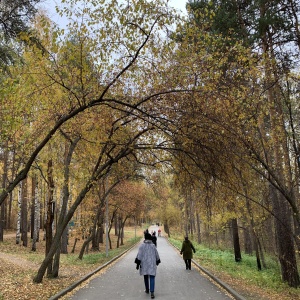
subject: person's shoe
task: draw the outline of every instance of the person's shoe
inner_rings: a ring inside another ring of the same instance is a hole
[[[151,298],[154,299],[155,297],[153,291],[151,294]]]
[[[146,289],[145,292],[147,294],[149,294],[149,290]]]

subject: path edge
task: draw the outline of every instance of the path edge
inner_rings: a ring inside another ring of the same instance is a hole
[[[60,291],[56,294],[50,297],[48,300],[56,300],[64,296],[68,293],[70,292],[82,283],[109,265],[113,262],[121,257],[131,250],[138,244],[140,243],[140,240],[134,244],[129,248],[125,250],[121,253],[110,260],[84,276],[80,279],[75,282],[66,288]]]
[[[193,263],[204,273],[208,276],[214,281],[228,292],[234,299],[239,300],[248,300],[239,294],[232,288],[229,285],[222,281],[211,273],[196,262],[197,261],[192,260]],[[170,245],[172,246],[180,252],[180,249],[172,244],[169,240],[170,239],[166,238]]]

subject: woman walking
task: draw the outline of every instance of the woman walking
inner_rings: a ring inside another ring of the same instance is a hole
[[[184,242],[183,240],[181,251],[180,254],[183,255],[183,260],[185,261],[186,269],[187,270],[191,270],[191,261],[193,257],[193,253],[197,252],[196,251],[192,243],[188,238],[186,235]]]
[[[137,256],[134,262],[137,264],[136,269],[140,271],[140,275],[144,276],[145,291],[147,294],[151,293],[151,299],[155,298],[154,294],[155,286],[155,279],[157,267],[160,262],[160,258],[157,250],[155,246],[152,241],[152,237],[150,233],[146,233],[144,241],[139,248]]]

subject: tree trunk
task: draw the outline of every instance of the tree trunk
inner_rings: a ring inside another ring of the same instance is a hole
[[[119,217],[119,233],[117,243],[117,248],[120,248],[118,247],[124,245],[124,228],[126,221],[128,218],[129,217],[125,217],[123,221],[121,217]]]
[[[59,246],[56,251],[53,262],[53,267],[51,275],[52,278],[57,278],[59,273],[60,259],[61,250],[61,246]]]
[[[241,256],[240,243],[239,238],[238,225],[237,220],[235,217],[231,222],[232,228],[232,232],[233,244],[234,248],[235,260],[236,262],[240,262],[242,258]]]
[[[115,247],[119,248],[120,244],[121,237],[122,227],[121,229],[122,225],[122,218],[120,215],[117,219],[118,223],[118,231],[117,246]]]
[[[64,230],[62,235],[61,242],[61,253],[64,254],[68,254],[68,244],[69,230],[69,226],[67,226]]]
[[[97,219],[96,232],[94,237],[92,241],[92,250],[95,251],[100,251],[100,247],[99,244],[102,243],[103,243],[103,214],[101,211]]]
[[[22,192],[22,188],[23,182],[22,180],[19,184],[18,189],[18,206],[17,223],[16,240],[16,244],[20,244],[21,226],[21,212]]]
[[[170,237],[170,233],[169,226],[166,221],[165,221],[163,225],[164,227],[164,232],[167,233],[168,237]]]
[[[244,223],[244,239],[245,249],[245,253],[249,255],[253,255],[252,254],[253,249],[252,246],[251,231],[246,223],[245,225]]]
[[[98,208],[96,219],[96,223],[94,226],[95,233],[92,240],[92,246],[91,250],[96,251],[100,251],[100,247],[99,246],[100,243],[103,243],[103,222],[104,218],[103,211],[102,211],[104,207],[104,198],[105,200],[104,196],[101,200],[101,202]]]
[[[78,137],[73,140],[66,135],[62,130],[61,132],[66,139],[66,140],[70,142],[69,148],[67,143],[65,144],[64,163],[64,179],[63,190],[62,188],[63,194],[61,212],[58,222],[57,226],[61,226],[66,216],[68,209],[68,204],[70,196],[69,188],[70,180],[70,165],[72,160],[73,154],[77,145],[80,140],[80,137]],[[61,242],[61,253],[67,254],[68,252],[67,245],[68,247],[69,226],[66,226],[63,232]]]
[[[36,251],[36,243],[38,240],[39,236],[39,232],[40,226],[39,227],[40,210],[40,206],[38,192],[38,183],[36,177],[34,181],[33,187],[35,191],[33,197],[33,204],[34,208],[33,219],[34,219],[32,243],[32,251]]]
[[[74,243],[71,253],[74,253],[75,251],[76,246],[77,242],[79,239],[77,238],[76,237]]]
[[[260,272],[261,268],[262,270],[261,263],[259,248],[259,241],[255,231],[254,230],[252,226],[251,227],[252,234],[253,240],[253,244],[255,251],[257,266],[257,268]]]
[[[0,242],[3,242],[4,238],[4,231],[6,224],[6,219],[7,205],[7,201],[5,200],[0,206]],[[2,185],[2,189],[5,189],[8,175],[7,173],[8,165],[8,152],[7,147],[6,147],[3,152],[3,166]]]
[[[47,169],[48,176],[48,193],[47,210],[47,214],[45,227],[46,235],[46,257],[49,252],[52,245],[53,234],[52,229],[54,218],[55,205],[53,197],[54,191],[53,169],[53,167],[52,160],[48,160],[48,171]],[[48,265],[47,271],[47,275],[52,278],[52,256],[50,260],[51,261]]]
[[[11,222],[12,210],[13,198],[14,200],[13,194],[13,190],[10,194],[9,192],[9,196],[8,213],[7,224],[7,228],[12,228]],[[15,174],[15,167],[14,169],[15,163],[15,152],[13,152],[12,157],[12,163],[11,178],[14,178]]]
[[[114,220],[114,226],[115,236],[119,236],[119,224],[118,223],[119,219],[117,214],[116,213]]]
[[[31,192],[31,202],[30,219],[30,234],[32,241],[33,239],[35,227],[35,196],[36,188],[35,190],[36,180],[36,176],[34,176],[32,177]]]
[[[80,253],[78,257],[81,261],[83,259],[83,255],[89,244],[93,239],[94,235],[94,231],[92,231],[92,233],[84,242],[81,248]]]
[[[103,225],[104,218],[102,218],[102,221],[98,228],[98,233],[97,231],[98,238],[98,242],[102,244],[104,243],[104,223]]]
[[[28,237],[27,233],[28,221],[28,198],[27,191],[28,193],[27,184],[27,178],[23,180],[22,189],[21,208],[21,239],[23,243],[23,246],[26,247],[28,246]]]
[[[283,281],[287,282],[290,286],[295,288],[300,286],[300,280],[297,267],[297,262],[295,252],[294,242],[292,234],[291,217],[291,213],[289,207],[286,205],[285,200],[282,195],[277,192],[279,191],[274,191],[273,196],[273,203],[275,219],[275,227],[277,240],[278,252],[281,269],[281,273]]]
[[[201,242],[201,230],[200,223],[201,225],[200,218],[198,211],[196,214],[197,226],[197,241],[199,245]]]
[[[113,220],[113,217],[110,223],[108,228],[108,232],[106,233],[108,237],[109,247],[109,249],[112,249],[112,242],[110,237],[110,233],[112,228],[113,222],[112,224]]]
[[[265,68],[268,104],[269,104],[270,123],[271,127],[270,130],[272,146],[272,150],[269,161],[272,162],[273,171],[270,175],[270,179],[272,183],[271,189],[273,210],[275,218],[275,229],[278,248],[278,252],[281,269],[282,279],[287,282],[292,287],[296,287],[300,286],[300,280],[297,267],[293,237],[293,232],[291,218],[291,211],[287,201],[281,192],[274,187],[277,185],[290,188],[289,193],[294,194],[290,187],[292,186],[289,173],[290,172],[289,155],[287,151],[287,142],[282,112],[282,107],[281,90],[278,84],[277,71],[277,67],[273,62],[275,61],[273,45],[273,36],[270,32],[268,25],[266,24],[262,27],[261,36],[263,51],[265,58]],[[267,3],[262,2],[260,9],[261,18],[265,18],[268,12]],[[295,205],[291,201],[289,205]]]

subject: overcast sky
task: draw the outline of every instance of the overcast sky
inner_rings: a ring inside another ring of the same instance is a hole
[[[40,6],[47,11],[47,12],[49,16],[54,22],[59,23],[60,23],[61,20],[60,19],[55,13],[55,7],[59,2],[60,4],[60,0],[42,0]],[[185,13],[186,11],[185,7],[188,0],[169,0],[169,4],[175,8]]]
[[[189,1],[185,0],[169,0],[170,5],[174,7],[175,8],[179,9],[184,12],[186,12],[186,7],[185,9],[186,3]]]

